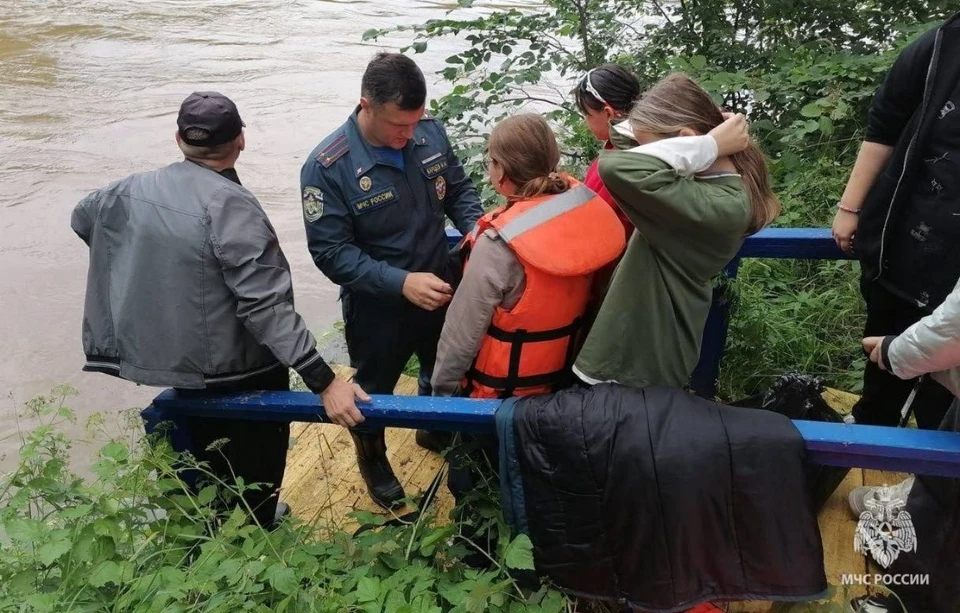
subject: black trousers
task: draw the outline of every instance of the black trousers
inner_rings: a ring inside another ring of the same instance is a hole
[[[862,397],[852,410],[857,423],[871,425],[895,426],[899,422],[901,409],[917,380],[903,380],[881,369],[868,360],[865,371]],[[861,283],[861,289],[866,305],[867,319],[863,336],[882,336],[899,334],[925,316],[925,312],[892,294],[877,284],[864,279]],[[919,427],[925,429],[937,429],[953,399],[952,393],[927,377],[921,386],[913,403],[916,420]]]
[[[362,295],[345,293],[342,300],[346,342],[351,364],[357,370],[353,380],[369,394],[392,394],[398,380],[411,356],[416,355],[420,363],[418,383],[420,395],[430,396],[432,392],[430,382],[436,357],[437,347],[446,312],[445,308],[430,312],[420,309],[409,303],[385,306],[377,299]],[[374,430],[360,425],[357,432]]]
[[[960,515],[960,479],[917,475],[916,481],[907,498],[905,510],[910,514],[911,522],[915,530],[917,549],[913,552],[901,552],[897,559],[887,572],[894,574],[930,575],[927,585],[907,586],[894,589],[903,600],[909,613],[954,613],[960,610]],[[939,430],[960,433],[960,400],[956,400],[950,408],[940,426]]]
[[[261,483],[260,490],[248,490],[243,497],[261,526],[268,526],[274,521],[278,499],[278,490],[283,480],[290,433],[289,422],[273,422],[224,418],[189,417],[187,421],[197,459],[208,463],[212,473],[232,487],[240,476],[246,484]],[[178,390],[179,394],[191,395],[216,394],[251,391],[289,391],[289,373],[287,367],[279,366],[273,370],[236,384],[228,384],[202,390]],[[207,447],[219,439],[229,439],[217,449],[207,451]],[[204,486],[201,478],[198,487]]]

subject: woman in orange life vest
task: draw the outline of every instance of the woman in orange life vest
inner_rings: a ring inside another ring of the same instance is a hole
[[[555,137],[547,122],[537,114],[523,114],[505,120],[493,128],[489,141],[489,177],[496,190],[507,199],[505,204],[486,214],[463,242],[466,262],[462,281],[449,307],[439,344],[432,382],[435,395],[463,394],[479,398],[493,398],[551,392],[574,382],[569,370],[577,351],[594,273],[618,258],[626,245],[621,223],[606,202],[582,184],[556,170],[561,157]]]
[[[592,134],[603,143],[603,150],[611,150],[617,148],[613,142],[616,138],[633,140],[627,117],[640,96],[641,92],[639,80],[635,74],[623,67],[615,64],[607,64],[589,70],[572,91],[574,100]],[[604,185],[599,173],[597,157],[591,164],[586,173],[584,184],[603,198],[613,209],[622,223],[627,239],[632,234],[634,226]],[[622,124],[620,131],[615,130],[613,126]],[[631,142],[629,146],[637,146],[637,142]]]

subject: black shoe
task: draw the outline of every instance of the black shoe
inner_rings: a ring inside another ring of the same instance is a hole
[[[857,597],[851,600],[849,609],[850,613],[905,613],[898,599],[891,594],[880,595],[879,593],[873,595]]]
[[[417,430],[415,438],[417,444],[423,448],[436,453],[441,454],[451,446],[453,439],[453,434],[449,432],[439,431]]]
[[[351,434],[356,446],[358,466],[368,490],[369,494],[376,504],[386,509],[390,509],[402,504],[405,494],[387,459],[384,431],[357,433],[351,429]]]

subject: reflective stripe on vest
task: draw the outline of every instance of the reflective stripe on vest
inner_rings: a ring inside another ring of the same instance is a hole
[[[597,195],[584,185],[580,185],[561,194],[555,196],[515,218],[498,230],[499,235],[508,243],[515,239],[522,234],[580,206],[585,205]]]

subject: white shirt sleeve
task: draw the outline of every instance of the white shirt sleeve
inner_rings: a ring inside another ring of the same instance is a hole
[[[940,373],[933,377],[956,393],[960,382],[960,282],[934,312],[918,321],[891,342],[886,356],[890,371],[900,378],[906,380],[928,373]]]
[[[632,130],[629,119],[618,122],[617,124],[612,124],[612,128],[617,132],[635,141],[636,138]]]
[[[650,156],[659,159],[670,165],[682,175],[687,176],[706,170],[715,163],[718,155],[717,143],[713,137],[708,135],[700,136],[678,137],[669,138],[632,148],[625,151]]]

